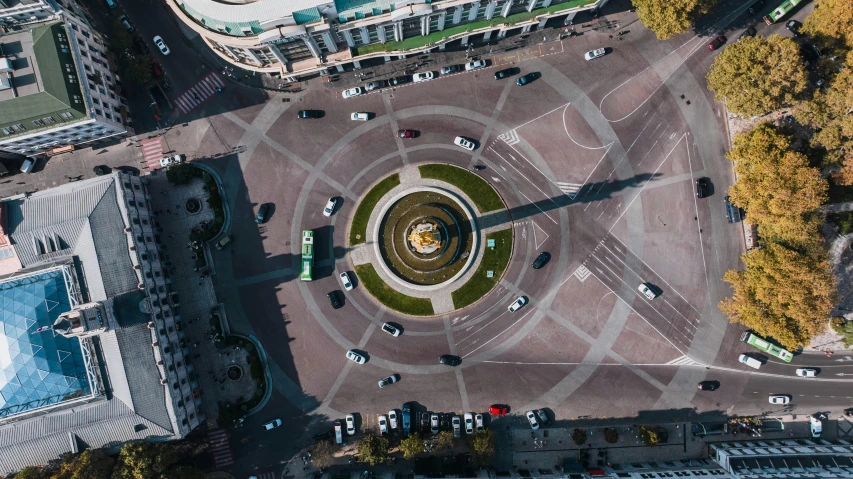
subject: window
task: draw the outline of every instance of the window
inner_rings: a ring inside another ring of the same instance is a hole
[[[84,47],[86,44],[82,40],[78,39],[77,41],[79,45]]]
[[[13,133],[12,132],[11,128],[5,127],[4,128],[3,126],[2,131],[5,135],[9,135]]]
[[[22,124],[16,124],[11,127],[13,131],[18,132],[24,131],[25,129]]]
[[[92,70],[92,69],[88,64],[84,64],[84,67],[86,71],[91,72]]]
[[[33,120],[32,123],[37,126],[44,126],[44,122],[41,120]]]
[[[97,98],[93,98],[93,103],[97,105],[100,105],[101,103],[99,99]]]
[[[73,119],[73,114],[70,112],[62,112],[64,113],[60,113],[59,115],[62,119],[69,120]]]
[[[55,120],[51,117],[45,117],[40,120],[47,124],[51,124],[55,123]]]
[[[103,114],[102,110],[98,109],[95,109],[95,113],[100,116],[104,115]]]

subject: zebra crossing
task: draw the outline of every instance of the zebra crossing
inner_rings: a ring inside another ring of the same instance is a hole
[[[702,364],[693,360],[685,355],[680,356],[666,363],[666,365],[675,366],[687,366],[698,365]]]
[[[207,437],[208,442],[211,448],[211,452],[214,458],[216,468],[222,468],[232,465],[234,461],[229,442],[228,433],[224,430],[217,430],[209,433]]]
[[[584,188],[584,184],[578,184],[567,182],[563,182],[557,181],[555,183],[559,189],[571,199],[574,199],[577,194]]]
[[[143,156],[147,169],[152,170],[160,168],[160,161],[163,157],[163,144],[162,139],[160,136],[140,141],[140,145],[142,150]]]
[[[508,146],[512,146],[520,142],[520,139],[515,129],[509,131],[498,136],[499,139],[505,142]]]
[[[225,83],[216,72],[211,72],[192,87],[173,100],[182,114],[187,114],[202,103],[208,98],[212,96],[216,93],[216,89],[224,87]]]

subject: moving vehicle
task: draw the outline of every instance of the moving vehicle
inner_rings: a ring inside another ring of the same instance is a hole
[[[343,440],[342,439],[342,425],[340,421],[334,421],[334,426],[335,440],[337,444],[342,444]]]
[[[793,10],[797,5],[805,0],[785,0],[777,7],[768,14],[763,17],[764,21],[769,25],[774,23],[778,21],[783,17]]]
[[[604,56],[606,52],[605,48],[601,48],[585,53],[584,56],[585,60],[589,61],[600,57]]]
[[[366,358],[362,355],[354,350],[350,350],[346,353],[346,357],[351,360],[357,363],[358,364],[363,364],[366,362]]]
[[[473,434],[474,430],[474,423],[473,414],[469,412],[464,414],[464,416],[465,430],[466,434]]]
[[[394,374],[389,376],[378,381],[379,388],[383,388],[387,386],[397,382],[399,380],[400,376],[398,374]]]
[[[810,417],[810,428],[811,436],[814,438],[820,437],[822,430],[822,421],[819,419],[814,417]]]
[[[766,2],[766,0],[758,0],[752,4],[748,9],[749,14],[754,15],[758,12],[760,8],[764,6]]]
[[[454,438],[460,438],[461,436],[461,421],[459,416],[458,415],[454,415],[451,420]]]
[[[349,435],[354,435],[356,431],[355,423],[355,419],[353,414],[347,414],[345,418],[346,428],[348,436]]]
[[[263,424],[263,429],[266,430],[271,430],[278,427],[282,425],[282,419],[278,418]]]
[[[440,73],[443,75],[454,73],[456,73],[462,71],[462,67],[458,65],[448,65],[450,66],[445,66],[440,69]]]
[[[790,363],[794,356],[792,353],[748,331],[746,331],[741,334],[740,340],[758,349],[782,360]]]
[[[783,405],[790,403],[790,395],[769,395],[768,399],[770,404],[774,404]]]
[[[422,82],[431,80],[435,78],[434,72],[429,72],[415,73],[413,76],[413,82]]]
[[[510,312],[515,312],[527,303],[527,298],[524,296],[517,298],[508,308],[509,313]]]
[[[525,415],[530,425],[533,430],[538,430],[539,428],[539,424],[537,420],[536,415],[533,411],[528,411]]]
[[[170,54],[170,50],[160,36],[155,36],[154,38],[153,36],[153,41],[163,55],[165,56]]]
[[[438,434],[440,430],[439,423],[439,416],[436,414],[432,414],[430,418],[431,429],[431,433],[434,434]]]
[[[414,130],[406,129],[399,129],[397,133],[397,137],[400,138],[414,138],[415,136],[415,132]]]
[[[368,121],[369,119],[369,113],[365,112],[355,112],[351,113],[351,120],[356,121]]]
[[[344,287],[346,291],[350,291],[353,289],[353,285],[351,281],[347,272],[342,272],[339,276],[343,286]]]
[[[498,80],[504,79],[519,73],[520,69],[513,67],[514,68],[509,68],[501,70],[495,72],[494,77],[497,81]]]
[[[702,381],[698,383],[698,390],[705,391],[714,391],[719,388],[719,381]]]
[[[484,68],[487,66],[487,62],[483,60],[474,60],[476,61],[472,61],[465,64],[465,70],[468,71],[472,71]]]
[[[391,410],[388,414],[389,424],[390,429],[396,429],[397,427],[397,415],[395,410]]]
[[[125,29],[129,32],[133,31],[133,28],[129,21],[129,20],[126,15],[121,15],[119,18],[119,22],[123,25]]]
[[[361,87],[353,87],[342,92],[342,96],[345,100],[346,99],[353,97],[358,96],[364,93],[364,92]]]
[[[297,119],[316,119],[321,117],[321,112],[318,110],[299,110],[297,113]]]
[[[270,207],[270,203],[265,203],[260,206],[257,214],[255,220],[258,225],[263,224],[266,220],[266,216]]]
[[[536,79],[537,75],[534,73],[529,73],[519,78],[518,78],[516,82],[518,86],[523,86],[534,81]]]
[[[738,38],[738,42],[744,38],[748,37],[752,37],[756,35],[757,31],[754,26],[750,26],[740,34]]]
[[[332,215],[337,205],[337,199],[335,198],[329,198],[324,208],[323,213],[324,216],[329,217]]]
[[[379,426],[380,434],[385,435],[388,433],[388,424],[387,419],[385,415],[380,415],[378,418],[378,422]]]
[[[403,433],[404,437],[407,437],[410,431],[411,425],[411,408],[409,404],[403,404],[402,409],[402,425]]]
[[[391,324],[386,322],[385,324],[384,322],[381,329],[394,337],[398,337],[401,333],[400,329]]]
[[[649,287],[647,283],[641,283],[638,287],[638,291],[644,295],[647,299],[652,300],[656,298],[657,294]]]
[[[332,291],[327,294],[327,296],[333,309],[338,309],[342,307],[343,305],[337,295],[337,291]]]
[[[799,31],[802,26],[802,23],[796,20],[791,20],[787,22],[786,23],[786,28],[790,31],[796,36],[799,36]]]
[[[461,364],[461,360],[458,356],[448,355],[442,355],[439,360],[440,364],[451,366],[457,366]]]
[[[534,269],[539,269],[543,267],[549,261],[551,257],[550,253],[546,252],[541,252],[537,257],[535,261],[533,262],[532,267]]]
[[[709,183],[708,178],[704,177],[696,179],[696,194],[697,198],[704,198],[708,196]]]
[[[738,360],[742,363],[753,368],[758,369],[762,366],[762,362],[746,354],[740,354]]]
[[[796,371],[796,375],[802,377],[816,377],[817,373],[817,369],[807,368],[798,368]]]
[[[478,413],[474,417],[475,427],[477,432],[484,430],[483,417],[483,415]]]
[[[231,242],[231,238],[230,235],[226,235],[218,242],[217,242],[216,246],[217,250],[222,250],[225,246]]]
[[[185,155],[181,154],[177,154],[179,155],[174,155],[160,159],[160,163],[161,167],[166,167],[173,164],[182,163],[185,159]]]
[[[708,48],[713,51],[714,50],[719,49],[726,41],[727,40],[725,36],[719,35],[718,35],[708,44]]]
[[[454,140],[453,144],[467,150],[472,151],[475,149],[475,144],[470,140],[464,137],[458,136]]]
[[[303,281],[312,281],[313,277],[313,230],[302,230],[301,268],[300,279]]]
[[[508,413],[509,409],[508,407],[504,405],[495,404],[489,406],[488,410],[489,414],[494,415],[502,416]]]

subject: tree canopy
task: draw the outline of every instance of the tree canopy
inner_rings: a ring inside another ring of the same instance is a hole
[[[453,448],[455,443],[455,439],[452,432],[448,431],[442,431],[435,437],[435,441],[433,449],[438,454],[451,452]]]
[[[337,447],[330,441],[326,440],[322,440],[317,442],[311,451],[311,457],[316,467],[323,469],[331,465],[334,460],[334,452]]]
[[[834,303],[835,281],[831,268],[825,257],[811,257],[774,243],[768,243],[763,248],[751,250],[742,257],[747,269],[741,271],[728,271],[724,276],[724,280],[732,285],[733,297],[720,303],[720,308],[733,321],[747,326],[762,336],[773,338],[785,347],[794,350],[810,341],[815,336],[823,332]]]
[[[403,452],[404,458],[411,459],[424,452],[425,450],[423,438],[417,433],[413,433],[400,441],[399,450]]]
[[[853,3],[848,0],[819,0],[811,14],[806,17],[801,31],[811,36],[816,37],[827,43],[827,39],[834,39],[839,41],[849,48],[853,49]]]
[[[809,166],[807,158],[802,154],[788,149],[792,140],[770,124],[764,123],[747,132],[737,136],[734,141],[733,148],[726,156],[733,161],[738,180],[729,191],[731,201],[736,205],[745,209],[748,221],[758,226],[760,236],[768,241],[775,241],[801,251],[820,251],[823,247],[819,229],[823,221],[817,210],[827,199],[828,182],[821,177],[818,169]]]
[[[481,466],[484,466],[488,464],[494,455],[495,451],[494,440],[494,433],[488,429],[483,429],[475,434],[472,441],[472,456],[475,463]]]
[[[707,76],[708,87],[715,95],[717,100],[724,100],[728,109],[736,114],[746,116],[755,116],[764,114],[794,102],[797,96],[804,91],[807,85],[807,74],[801,59],[798,46],[792,39],[774,35],[766,39],[760,36],[744,38],[740,41],[733,43],[717,56]]]
[[[686,31],[693,25],[698,17],[707,12],[716,5],[717,0],[632,0],[633,4],[636,8],[639,20],[649,29],[655,33],[658,39],[664,40]]]
[[[369,433],[362,438],[358,445],[358,451],[361,461],[366,462],[371,465],[375,465],[383,462],[388,458],[389,442],[387,438],[373,433]]]

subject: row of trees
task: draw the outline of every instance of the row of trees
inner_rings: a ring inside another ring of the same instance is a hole
[[[830,178],[837,183],[853,184],[853,78],[850,67],[853,63],[853,4],[847,0],[822,0],[805,20],[802,31],[819,42],[823,55],[814,69],[821,80],[820,88],[808,88],[808,75],[800,55],[800,46],[790,39],[774,36],[767,38],[746,38],[729,46],[716,59],[708,75],[708,86],[730,111],[745,116],[761,115],[791,105],[794,118],[801,124],[814,130],[805,154],[792,149],[793,137],[787,129],[764,123],[736,137],[728,158],[733,161],[738,180],[729,191],[732,203],[747,210],[747,221],[757,226],[763,248],[751,250],[743,256],[745,270],[727,272],[723,278],[733,287],[733,296],[719,304],[732,321],[741,323],[762,335],[772,337],[788,349],[796,349],[824,330],[834,304],[836,285],[820,229],[825,219],[819,209],[828,199],[828,171],[838,171]]]
[[[135,442],[124,445],[117,457],[109,455],[102,450],[88,450],[76,455],[68,455],[47,465],[27,467],[14,475],[14,479],[203,479],[205,474],[193,465],[182,463],[184,458],[191,456],[196,446],[189,443],[159,443]]]

